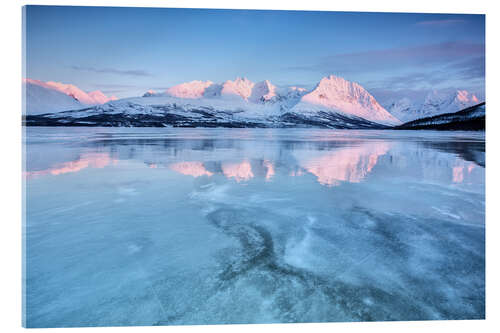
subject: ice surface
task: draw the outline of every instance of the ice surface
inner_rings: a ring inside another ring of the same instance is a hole
[[[26,215],[25,236],[26,287],[25,311],[27,327],[96,326],[351,321],[380,320],[473,319],[485,318],[484,207],[484,133],[413,131],[364,131],[273,129],[27,128],[26,144]]]

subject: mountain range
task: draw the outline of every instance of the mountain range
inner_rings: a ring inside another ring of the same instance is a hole
[[[480,103],[479,99],[473,94],[465,90],[447,91],[440,91],[432,90],[425,98],[422,102],[411,101],[409,98],[403,98],[390,104],[387,109],[390,113],[400,120],[404,122],[412,121],[418,119],[443,114],[456,112],[464,109],[468,107],[476,105]]]
[[[103,104],[117,99],[115,96],[109,97],[99,90],[86,92],[73,85],[50,81],[46,82],[32,79],[23,79],[23,87],[25,91],[26,114],[40,114],[57,112],[84,108],[91,105]]]
[[[455,112],[479,102],[476,96],[464,90],[446,94],[435,91],[429,94],[423,103],[413,103],[407,98],[392,103],[386,108],[382,107],[372,95],[359,84],[332,75],[323,78],[311,89],[293,86],[287,87],[277,87],[267,80],[255,83],[245,78],[240,77],[220,83],[208,81],[194,81],[178,84],[161,92],[149,91],[140,97],[119,99],[108,97],[99,91],[85,92],[74,85],[28,79],[23,80],[26,92],[26,125],[73,126],[172,126],[195,127],[300,127],[355,128],[386,128],[399,125],[407,121],[444,113]]]

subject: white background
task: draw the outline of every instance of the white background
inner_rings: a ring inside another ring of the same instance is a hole
[[[21,6],[25,4],[167,7],[315,10],[450,13],[475,13],[486,14],[486,59],[487,131],[486,206],[487,210],[486,225],[487,235],[486,246],[487,252],[486,277],[486,320],[472,321],[442,321],[375,323],[288,324],[256,325],[182,326],[158,327],[98,328],[81,328],[77,332],[100,332],[105,331],[124,332],[232,332],[236,330],[244,332],[285,330],[291,332],[329,332],[334,331],[369,332],[440,332],[446,331],[463,332],[484,332],[500,330],[499,293],[500,278],[498,272],[500,234],[498,230],[500,201],[497,187],[500,183],[498,174],[500,154],[499,97],[499,70],[500,56],[499,52],[500,16],[499,7],[494,0],[416,0],[412,1],[382,0],[370,1],[352,0],[339,2],[310,0],[262,1],[258,0],[237,2],[213,0],[207,1],[157,1],[105,0],[27,1],[3,0],[1,6],[1,17],[0,62],[3,68],[0,72],[1,93],[0,98],[0,145],[1,190],[0,205],[0,330],[4,332],[15,332],[24,330],[21,326],[21,206],[22,200],[21,167],[21,79],[22,75],[21,42]],[[42,332],[63,332],[71,329],[46,329]]]

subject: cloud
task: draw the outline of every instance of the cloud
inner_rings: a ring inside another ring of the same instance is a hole
[[[122,84],[112,84],[96,83],[98,84],[93,84],[94,86],[102,88],[135,88],[140,87],[136,85]]]
[[[296,70],[316,71],[324,74],[335,73],[353,73],[392,70],[399,68],[414,66],[425,67],[430,67],[437,64],[447,64],[469,57],[477,57],[484,56],[485,49],[485,45],[480,43],[454,42],[446,42],[448,43],[430,44],[411,47],[391,48],[376,50],[370,50],[362,52],[337,54],[321,58],[313,64],[290,67],[287,69]]]
[[[388,91],[405,90],[422,91],[420,90],[438,89],[457,86],[463,89],[470,87],[484,87],[485,65],[484,66],[485,50],[485,43],[453,42],[434,44],[428,44],[411,47],[390,48],[352,53],[337,54],[320,58],[314,63],[288,68],[293,70],[318,72],[324,75],[334,74],[359,82],[370,91],[374,89]]]
[[[485,76],[485,59],[484,55],[479,57],[475,57],[462,60],[457,62],[453,64],[448,67],[449,70],[454,70],[460,78],[468,80],[472,80],[477,79],[484,80]]]
[[[106,73],[119,75],[130,76],[141,76],[145,77],[152,76],[152,74],[144,70],[139,69],[131,70],[123,70],[111,68],[97,68],[93,67],[77,66],[71,66],[72,69],[80,71],[85,71],[97,73]]]
[[[108,89],[110,90],[104,89],[106,90],[100,90],[105,94],[117,94],[125,92],[129,91],[128,90],[118,89]]]
[[[416,23],[417,26],[430,27],[442,27],[460,24],[463,24],[467,22],[466,20],[456,19],[445,19],[441,20],[433,20],[423,21]]]
[[[387,107],[394,102],[403,98],[408,98],[412,101],[418,102],[423,100],[428,93],[429,93],[430,89],[396,89],[388,88],[390,89],[380,88],[372,88],[374,89],[369,89],[369,91],[383,107]]]
[[[390,87],[393,89],[409,89],[434,88],[445,85],[455,85],[458,83],[463,86],[480,85],[484,85],[485,75],[485,57],[477,57],[467,58],[463,60],[459,60],[434,70],[420,71],[413,71],[400,75],[387,76],[383,78],[366,82],[367,86],[375,88],[385,88]]]
[[[126,93],[132,91],[142,91],[142,90],[146,91],[147,87],[139,85],[122,84],[118,84],[110,83],[112,84],[102,83],[95,83],[91,85],[96,89],[101,90],[103,93],[108,94],[115,94]]]
[[[382,87],[390,87],[395,90],[402,89],[414,88],[419,87],[425,87],[427,88],[436,86],[449,80],[446,72],[438,70],[440,71],[426,72],[410,72],[405,74],[392,76],[383,79],[372,81],[367,82],[366,85],[368,86],[381,88]]]

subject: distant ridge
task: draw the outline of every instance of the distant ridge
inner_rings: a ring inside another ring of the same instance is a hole
[[[485,102],[483,102],[454,113],[448,113],[414,120],[395,127],[395,129],[399,129],[403,130],[408,129],[416,130],[423,129],[450,130],[485,130]]]
[[[391,103],[387,106],[387,109],[390,113],[403,122],[408,122],[413,120],[420,119],[437,115],[456,112],[471,106],[477,105],[480,101],[475,95],[465,90],[456,90],[443,92],[439,92],[434,90],[429,93],[422,102],[412,101],[406,97]]]

